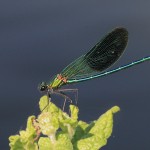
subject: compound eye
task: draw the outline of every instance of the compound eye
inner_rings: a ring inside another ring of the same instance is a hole
[[[47,84],[45,82],[41,82],[41,85],[40,83],[38,87],[40,91],[45,91],[47,88]]]
[[[42,86],[40,90],[42,91],[46,90],[46,86]]]

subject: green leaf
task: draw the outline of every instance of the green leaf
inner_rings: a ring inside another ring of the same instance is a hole
[[[19,135],[10,136],[9,139],[10,143],[9,145],[11,148],[11,150],[30,150],[28,149],[33,150],[38,150],[38,146],[35,142],[34,144],[34,139],[36,136],[36,131],[34,127],[33,128],[32,120],[36,117],[34,116],[30,116],[28,119],[27,126],[26,130],[23,130],[19,132],[21,134]]]
[[[55,150],[73,150],[73,146],[71,142],[70,137],[68,136],[69,135],[62,132],[59,132],[57,135],[57,140],[55,148]]]
[[[56,150],[53,143],[51,142],[50,138],[46,137],[41,137],[38,142],[39,148],[41,150]]]
[[[83,135],[82,136],[80,140],[76,141],[76,143],[74,143],[75,147],[73,148],[80,150],[97,150],[107,144],[107,140],[110,136],[112,132],[113,126],[113,114],[120,110],[118,106],[115,106],[109,110],[104,114],[96,121],[92,123],[92,128],[88,132]]]
[[[107,140],[111,135],[113,128],[113,114],[119,111],[120,110],[118,106],[113,107],[105,113],[98,118],[97,120],[93,121],[89,124],[83,121],[78,121],[78,117],[79,109],[76,107],[78,106],[70,105],[70,115],[64,112],[54,104],[51,102],[49,102],[49,98],[47,96],[43,96],[40,100],[39,105],[41,111],[40,115],[36,118],[35,116],[30,116],[28,119],[27,126],[26,130],[20,130],[19,135],[11,136],[9,137],[10,145],[11,150],[48,150],[46,149],[55,150],[98,150],[102,147],[107,144]],[[43,134],[46,137],[42,137]]]
[[[56,131],[59,127],[59,122],[58,118],[55,118],[57,117],[53,114],[49,112],[42,112],[44,113],[40,114],[37,120],[39,122],[39,126],[41,130],[41,132],[45,135],[49,136],[50,135],[55,134]]]

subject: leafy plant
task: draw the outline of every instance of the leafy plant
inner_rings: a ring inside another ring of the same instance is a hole
[[[107,140],[110,136],[112,132],[113,126],[113,114],[119,111],[121,109],[117,106],[115,106],[99,117],[97,120],[93,121],[89,124],[83,121],[78,121],[78,115],[79,109],[76,107],[78,106],[70,105],[70,115],[64,112],[51,102],[48,101],[50,100],[46,97],[48,96],[43,96],[40,100],[39,104],[41,112],[41,113],[36,119],[36,116],[31,116],[28,118],[26,130],[21,130],[18,135],[14,135],[9,137],[10,144],[11,150],[67,150],[97,150],[107,144]]]

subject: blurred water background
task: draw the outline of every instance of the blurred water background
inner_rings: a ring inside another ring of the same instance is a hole
[[[43,80],[48,80],[54,75],[58,73],[67,65],[72,61],[89,50],[108,32],[114,28],[120,26],[126,27],[129,32],[129,42],[126,51],[120,60],[113,68],[123,65],[143,57],[150,55],[150,1],[145,1],[141,0],[133,1],[128,0],[124,1],[116,0],[112,1],[106,0],[83,0],[79,1],[65,0],[61,1],[55,0],[32,0],[28,1],[20,0],[0,0],[0,79],[1,83],[0,88],[0,149],[5,150],[9,150],[8,141],[10,135],[16,134],[25,122],[28,116],[32,115],[41,95],[37,89],[37,84]],[[105,77],[77,84],[69,87],[79,89],[79,95],[78,106],[80,110],[79,118],[89,122],[96,119],[101,114],[113,106],[116,105],[120,106],[121,110],[115,117],[113,134],[109,140],[107,146],[103,147],[102,150],[113,150],[111,149],[122,150],[148,150],[150,147],[150,93],[150,61],[133,68]],[[53,101],[58,98],[54,97]]]

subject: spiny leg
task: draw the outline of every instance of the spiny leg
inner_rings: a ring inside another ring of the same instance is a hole
[[[64,99],[63,110],[64,111],[65,106],[67,98],[71,104],[72,103],[72,99],[66,95],[66,94],[61,91],[54,91],[56,92],[52,92],[59,95],[63,97],[64,97],[65,101]]]
[[[59,92],[71,92],[75,93],[75,100],[77,106],[78,96],[78,89],[58,89]]]
[[[66,96],[64,99],[63,110],[64,111],[65,106],[66,102],[66,98],[67,100]]]
[[[46,106],[40,111],[43,112],[44,108],[45,110],[47,106],[48,107],[51,101],[51,96],[49,91],[47,91],[47,95],[48,101],[47,99],[48,102]]]

